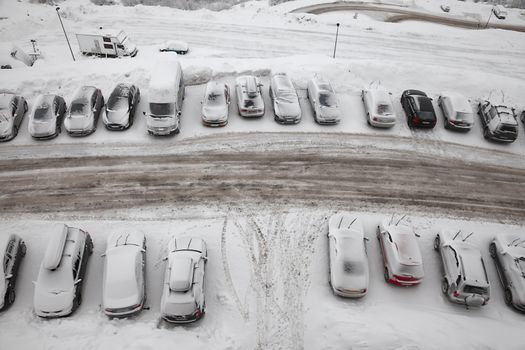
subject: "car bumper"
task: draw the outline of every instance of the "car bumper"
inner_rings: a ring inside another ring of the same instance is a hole
[[[205,120],[203,119],[202,121],[203,125],[210,127],[222,127],[226,126],[228,122],[227,120],[219,121],[211,121]]]
[[[418,285],[421,283],[422,279],[416,279],[408,281],[404,280],[401,280],[394,277],[390,277],[388,281],[390,283],[397,286],[413,286]]]
[[[31,135],[33,139],[38,140],[47,140],[55,138],[58,136],[58,132],[56,132],[52,134],[33,134]]]
[[[109,124],[105,124],[106,129],[113,131],[120,131],[125,130],[129,127],[129,123],[128,125],[124,125],[120,124],[111,123]]]
[[[255,118],[262,117],[264,115],[264,111],[260,112],[239,112],[240,116],[247,118]]]
[[[371,125],[375,127],[384,128],[390,128],[394,126],[395,125],[395,121],[391,121],[385,122],[379,121],[369,120],[370,124]]]
[[[449,294],[449,300],[455,303],[469,306],[474,307],[479,307],[487,304],[487,303],[489,299],[485,299],[481,297],[477,297],[469,299],[470,295],[461,295],[457,296],[457,297],[451,294]]]
[[[0,142],[6,142],[11,140],[16,136],[13,134],[9,134],[11,135],[1,136],[0,137]]]
[[[316,119],[316,122],[321,125],[335,125],[339,124],[340,120],[338,119]]]
[[[337,295],[342,297],[351,298],[360,298],[366,295],[367,291],[366,289],[356,290],[348,290],[333,288],[333,292]]]
[[[90,129],[88,130],[69,130],[67,131],[68,135],[72,136],[73,137],[80,137],[87,136],[93,133],[94,133],[95,129]]]
[[[160,127],[156,128],[148,128],[148,132],[150,135],[159,136],[168,136],[170,135],[179,133],[179,131],[178,127]]]
[[[275,116],[275,118],[274,118],[277,123],[285,125],[290,125],[297,124],[301,121],[300,117],[285,117]]]
[[[115,309],[104,309],[104,312],[107,316],[116,318],[120,318],[129,317],[137,314],[142,310],[143,306],[142,303],[141,305],[131,310],[127,308]],[[126,311],[121,311],[121,310],[125,310]]]
[[[183,316],[175,315],[162,315],[162,317],[166,322],[180,324],[191,323],[196,321],[200,319],[204,316],[204,313],[201,313],[200,316],[188,315]]]
[[[35,310],[35,314],[40,317],[43,318],[55,318],[64,317],[70,315],[72,312],[72,307],[67,309],[56,311],[49,311]]]
[[[517,139],[515,138],[506,138],[493,134],[489,134],[489,139],[493,140],[492,141],[504,143],[511,143],[515,141]]]

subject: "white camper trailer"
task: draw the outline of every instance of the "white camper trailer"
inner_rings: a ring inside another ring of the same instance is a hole
[[[102,30],[97,33],[89,34],[76,34],[77,39],[81,53],[85,55],[96,55],[106,57],[116,57],[129,56],[134,57],[138,51],[136,45],[131,41],[123,30],[118,31],[112,30]]]

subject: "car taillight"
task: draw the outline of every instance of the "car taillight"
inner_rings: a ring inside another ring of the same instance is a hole
[[[414,115],[412,119],[413,122],[416,123],[420,123],[420,118],[416,115]]]
[[[453,294],[454,297],[459,297],[459,292],[458,291],[454,291]]]
[[[201,316],[202,314],[201,310],[199,309],[197,309],[193,314],[193,316],[197,318]]]
[[[240,111],[244,113],[249,111],[247,110],[249,109],[241,109]]]
[[[378,118],[377,117],[373,117],[373,121],[378,121]]]

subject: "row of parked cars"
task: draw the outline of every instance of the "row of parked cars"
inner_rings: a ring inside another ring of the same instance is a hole
[[[434,248],[441,256],[443,271],[441,291],[453,302],[470,306],[479,306],[486,305],[490,298],[490,285],[484,261],[480,249],[468,241],[472,233],[466,235],[459,231],[441,230],[435,237]],[[328,235],[329,252],[330,283],[334,293],[340,296],[354,298],[365,296],[368,290],[369,274],[366,239],[362,222],[359,217],[348,213],[337,213],[330,218]],[[377,228],[377,236],[383,260],[384,277],[387,282],[399,286],[415,286],[422,282],[424,275],[422,255],[417,240],[418,236],[410,226],[402,222],[402,218],[394,222],[393,218],[381,222]],[[493,259],[504,290],[505,303],[521,311],[525,311],[525,240],[518,236],[499,234],[490,243],[488,248],[490,255]]]
[[[44,318],[51,318],[67,316],[74,312],[81,304],[83,286],[87,271],[88,258],[92,255],[94,246],[89,233],[78,228],[61,225],[50,237],[39,271],[35,286],[33,303],[35,314]],[[204,281],[207,250],[205,242],[199,238],[173,238],[168,243],[167,256],[163,258],[166,264],[161,301],[161,313],[164,320],[174,323],[185,323],[194,321],[202,317],[205,312]],[[127,317],[138,313],[143,309],[146,299],[145,267],[146,263],[146,237],[141,233],[114,233],[108,237],[104,260],[102,306],[103,312],[110,317]],[[26,252],[26,245],[19,236],[12,234],[0,236],[0,257],[2,261],[0,276],[0,311],[15,302],[15,287],[19,267]]]
[[[71,136],[84,136],[95,132],[101,114],[105,127],[111,130],[125,130],[132,125],[140,99],[140,90],[135,84],[121,83],[115,87],[106,103],[100,90],[92,86],[83,86],[78,89],[68,108],[62,96],[55,95],[42,95],[37,98],[30,115],[29,132],[35,139],[46,139],[56,137],[61,131],[62,125]],[[175,61],[165,61],[156,65],[152,73],[148,90],[148,111],[144,111],[148,132],[153,135],[168,135],[180,132],[180,120],[185,92],[183,72],[179,63]],[[518,136],[518,117],[513,109],[485,101],[478,104],[478,112],[481,120],[485,138],[503,142],[513,142]],[[272,103],[275,121],[284,124],[296,124],[300,122],[302,113],[297,92],[290,77],[284,73],[271,75],[269,93]],[[307,96],[312,108],[314,120],[320,124],[337,124],[341,121],[342,113],[336,92],[328,80],[315,75],[307,84]],[[231,91],[227,84],[211,81],[206,86],[201,109],[202,122],[208,126],[225,126],[228,122],[229,108],[231,101]],[[433,128],[438,121],[431,98],[420,90],[405,90],[400,99],[409,127]],[[260,81],[256,76],[246,75],[237,78],[235,84],[238,112],[242,117],[251,118],[263,117],[266,110]],[[394,126],[398,121],[389,92],[378,89],[362,91],[361,95],[368,123],[372,126],[386,128]],[[464,131],[470,130],[474,124],[474,113],[469,101],[460,94],[445,93],[439,96],[438,103],[444,118],[445,128]],[[13,94],[0,94],[0,141],[8,141],[16,136],[28,107],[24,98]],[[525,110],[520,117],[525,121]]]
[[[82,229],[61,225],[51,235],[35,283],[33,305],[36,316],[51,318],[67,316],[74,312],[81,304],[83,286],[87,271],[88,259],[92,255],[94,246],[90,235]],[[167,246],[167,255],[162,259],[166,262],[160,308],[162,319],[172,323],[188,323],[199,319],[204,315],[206,306],[204,285],[207,250],[205,241],[200,238],[180,238],[172,237]],[[102,290],[102,310],[108,317],[127,317],[138,313],[143,309],[146,301],[146,288],[145,273],[147,245],[144,233],[114,233],[108,237],[105,251]],[[451,301],[469,306],[486,305],[490,298],[490,285],[484,261],[479,248],[467,241],[471,234],[441,230],[434,239],[434,249],[440,254],[443,268],[442,291]],[[329,255],[329,280],[333,291],[336,295],[353,298],[365,296],[368,290],[369,274],[366,238],[362,222],[359,217],[348,213],[339,213],[330,217],[328,227]],[[424,275],[422,255],[417,240],[418,236],[410,226],[403,223],[402,218],[394,222],[393,217],[378,224],[377,232],[384,268],[384,277],[387,282],[400,286],[415,286],[422,282]],[[525,312],[525,240],[518,236],[500,234],[491,241],[488,248],[490,255],[494,260],[504,291],[505,303]],[[26,245],[20,237],[14,234],[3,234],[0,239],[0,311],[14,303],[16,282],[20,265],[26,253]]]

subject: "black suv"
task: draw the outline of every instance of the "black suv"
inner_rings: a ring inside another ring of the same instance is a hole
[[[401,104],[407,117],[407,122],[410,127],[416,127],[433,128],[436,124],[437,120],[434,108],[432,104],[432,99],[427,96],[424,92],[417,90],[406,90],[402,93],[401,100]]]

